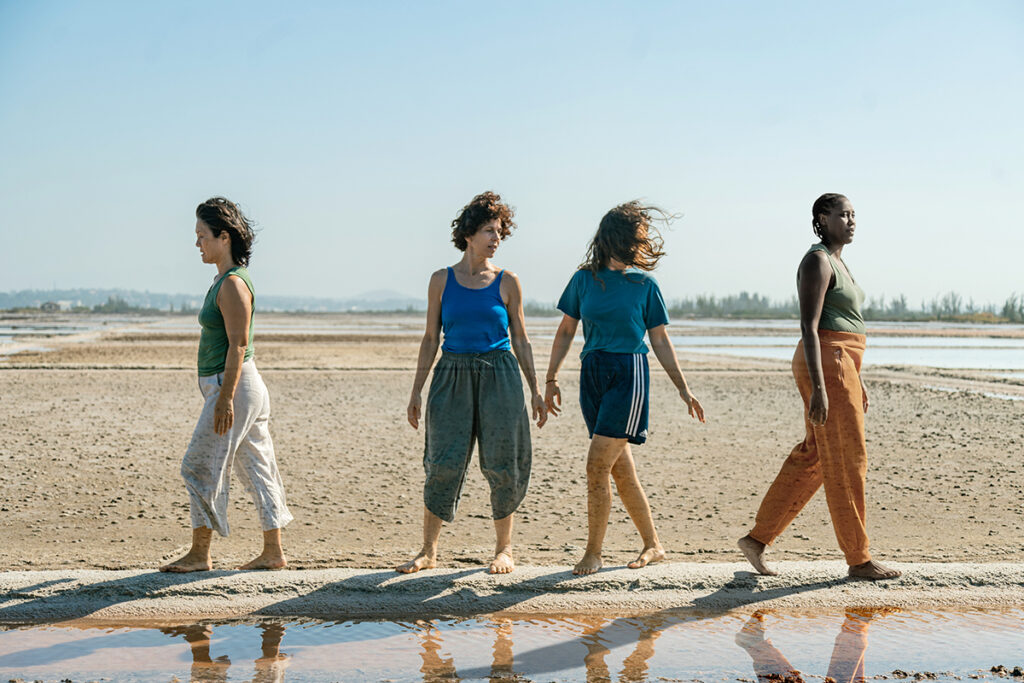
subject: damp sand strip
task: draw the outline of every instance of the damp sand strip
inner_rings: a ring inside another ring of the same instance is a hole
[[[805,610],[854,606],[933,607],[999,607],[1024,605],[1024,563],[948,563],[892,564],[905,573],[897,580],[877,583],[847,579],[842,562],[777,562],[780,577],[757,576],[743,563],[664,563],[641,570],[611,568],[589,577],[574,577],[568,567],[520,567],[511,575],[491,576],[484,569],[434,570],[403,576],[389,570],[332,569],[261,572],[218,571],[181,575],[164,574],[154,571],[36,571],[0,573],[0,623],[26,623],[73,619],[106,620],[175,620],[248,617],[383,618],[414,615],[465,616],[502,612],[521,614],[553,613],[644,612],[671,609],[720,611],[744,607]]]

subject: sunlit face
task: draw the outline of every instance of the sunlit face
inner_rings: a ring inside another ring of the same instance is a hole
[[[471,250],[477,254],[482,254],[489,258],[493,257],[502,239],[501,234],[501,223],[500,219],[493,219],[481,225],[474,234],[467,238],[467,250]]]
[[[821,227],[822,240],[832,245],[844,245],[852,242],[856,225],[855,212],[850,201],[844,198],[827,214],[819,214],[818,220]]]
[[[222,232],[219,236],[215,236],[209,226],[197,218],[195,231],[197,236],[195,246],[199,248],[203,263],[215,264],[219,263],[225,254],[230,251],[230,237],[226,231]]]

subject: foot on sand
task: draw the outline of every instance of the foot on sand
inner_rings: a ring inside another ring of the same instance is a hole
[[[503,549],[497,552],[488,569],[490,574],[504,574],[512,572],[515,566],[514,560],[510,549]]]
[[[595,573],[601,569],[603,565],[600,555],[592,554],[588,552],[583,557],[575,566],[573,570],[573,575],[589,575]]]
[[[282,552],[263,552],[257,557],[245,564],[236,567],[237,570],[276,570],[285,568],[288,564]]]
[[[663,547],[659,545],[652,547],[647,547],[642,550],[637,559],[627,564],[628,568],[635,569],[641,568],[653,563],[663,560],[666,556]]]
[[[901,576],[902,572],[892,569],[873,561],[869,561],[861,564],[850,566],[848,574],[850,577],[863,578],[875,581],[893,579]]]
[[[397,572],[407,574],[414,573],[424,569],[434,569],[437,565],[435,556],[428,555],[423,551],[410,561],[400,565],[395,568]]]
[[[196,555],[190,552],[181,558],[159,568],[159,572],[174,573],[185,573],[203,571],[210,571],[212,568],[212,562],[209,556],[200,555]]]
[[[764,556],[768,546],[748,535],[738,540],[737,544],[745,557],[759,574],[773,576],[778,575],[778,572],[768,566],[764,561]]]

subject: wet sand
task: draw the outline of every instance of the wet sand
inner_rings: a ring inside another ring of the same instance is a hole
[[[52,352],[29,351],[0,359],[0,505],[6,540],[0,547],[0,570],[150,570],[184,552],[189,540],[187,498],[177,469],[202,404],[194,374],[197,334],[157,329],[107,332],[74,340],[45,339]],[[419,341],[418,318],[396,318],[396,329],[376,332],[294,334],[286,330],[323,317],[261,316],[257,329],[257,361],[273,398],[271,428],[295,520],[284,534],[292,568],[389,568],[413,556],[421,541],[422,433],[409,428],[404,416]],[[864,373],[872,401],[867,423],[869,453],[868,518],[873,550],[880,561],[986,563],[1024,562],[1024,402],[988,397],[983,392],[1024,396],[1024,382],[986,377],[980,373],[883,366]],[[652,370],[651,439],[634,453],[670,563],[740,562],[734,541],[748,531],[760,499],[790,449],[802,436],[801,404],[786,362],[713,357],[681,354],[688,380],[707,411],[708,425],[693,422],[662,371]],[[578,364],[573,354],[561,376],[567,411],[540,430],[535,429],[532,486],[515,524],[516,554],[520,564],[548,568],[571,566],[581,553],[586,538],[585,477],[586,432],[575,402]],[[475,570],[488,563],[494,544],[486,485],[474,461],[456,521],[442,532],[440,564],[452,570]],[[822,495],[818,495],[777,543],[769,558],[777,561],[841,560]],[[258,549],[259,531],[252,505],[236,481],[231,512],[232,536],[214,541],[215,567],[225,570],[251,558]],[[606,564],[623,565],[639,550],[636,531],[616,499],[606,544]],[[555,320],[531,325],[539,373],[543,376]],[[261,332],[260,324],[277,327],[276,333]]]
[[[844,562],[780,562],[781,577],[756,576],[740,563],[662,563],[639,572],[620,565],[589,577],[574,577],[569,566],[523,567],[514,575],[491,576],[482,569],[440,569],[409,576],[381,570],[340,569],[267,572],[219,571],[173,576],[152,571],[43,571],[0,573],[0,591],[9,597],[0,605],[0,624],[81,619],[98,622],[159,621],[204,618],[228,619],[248,616],[340,618],[405,618],[416,616],[469,616],[499,612],[511,614],[646,612],[665,610],[705,613],[739,609],[779,609],[811,611],[850,606],[904,608],[995,608],[1024,605],[1024,565],[1017,563],[901,563],[904,576],[892,582],[847,581]]]

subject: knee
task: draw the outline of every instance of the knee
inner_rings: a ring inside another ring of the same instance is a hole
[[[592,458],[588,460],[586,467],[587,476],[591,478],[606,477],[612,472],[613,466],[605,461]]]

